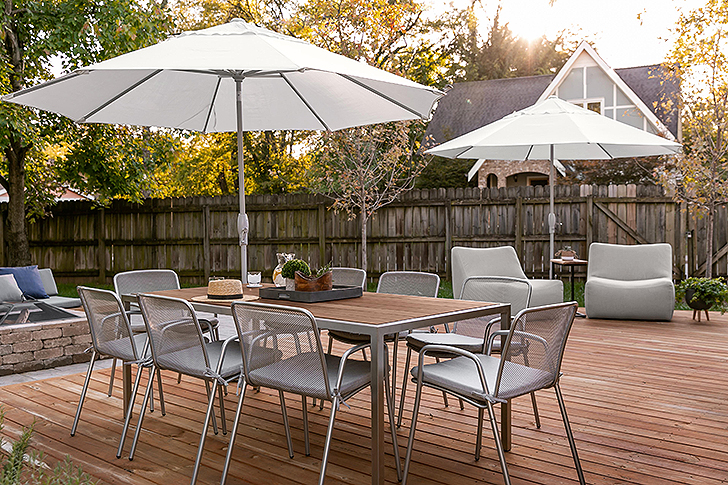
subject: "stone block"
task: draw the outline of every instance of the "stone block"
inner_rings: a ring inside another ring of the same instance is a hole
[[[74,363],[72,356],[64,356],[59,357],[50,359],[43,362],[44,368],[51,368],[68,365]]]
[[[67,356],[72,358],[73,363],[82,363],[87,362],[91,359],[91,354],[89,353],[82,353],[80,354],[75,354],[72,356]]]
[[[25,352],[23,353],[13,353],[3,356],[2,361],[3,364],[16,364],[33,360],[34,358],[33,352]]]
[[[87,347],[91,346],[92,339],[90,334],[85,334],[87,335],[79,335],[71,337],[72,344],[77,345],[84,345]]]
[[[21,363],[15,365],[15,373],[21,373],[35,371],[45,368],[44,362],[34,361],[30,361]]]
[[[63,336],[74,336],[88,334],[90,335],[90,331],[88,325],[85,321],[76,323],[70,324],[66,326],[62,329]]]
[[[64,350],[59,347],[57,348],[43,349],[34,352],[34,358],[37,360],[43,360],[52,359],[64,355]]]
[[[32,340],[43,340],[48,339],[59,338],[62,336],[62,332],[61,328],[47,328],[39,330],[32,332]]]
[[[39,350],[43,348],[43,342],[38,340],[32,340],[34,341],[22,342],[16,343],[12,345],[13,353],[19,353]]]
[[[11,353],[12,351],[13,346],[9,344],[5,345],[0,345],[0,357],[2,357],[4,355]]]
[[[80,354],[84,353],[84,352],[88,346],[84,345],[68,345],[70,346],[66,346],[63,350],[63,354],[66,355],[71,355]]]
[[[72,343],[71,337],[61,337],[63,338],[43,340],[42,344],[43,348],[47,348],[64,347]]]
[[[0,365],[0,377],[14,374],[14,366],[12,365]]]
[[[26,342],[31,340],[31,332],[24,330],[16,330],[11,332],[0,335],[0,343],[5,344],[13,344],[19,342]]]

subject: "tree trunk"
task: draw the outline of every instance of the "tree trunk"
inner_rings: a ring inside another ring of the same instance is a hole
[[[706,243],[706,269],[705,278],[712,278],[713,254],[713,245],[714,223],[715,203],[710,203],[707,218]]]
[[[8,204],[7,235],[7,263],[11,266],[25,266],[31,264],[31,260],[26,230],[24,187],[25,183],[25,159],[29,146],[23,146],[17,139],[13,139],[5,150],[8,166],[8,192],[9,200]]]
[[[364,271],[368,271],[367,248],[367,221],[366,210],[362,210],[360,214],[361,228],[361,267]]]

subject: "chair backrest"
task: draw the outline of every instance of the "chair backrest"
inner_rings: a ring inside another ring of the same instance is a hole
[[[158,368],[173,370],[185,374],[204,378],[206,371],[211,369],[201,329],[195,313],[190,304],[184,300],[154,295],[139,294],[138,299],[146,327],[154,362]]]
[[[94,348],[98,353],[115,357],[128,362],[137,361],[142,357],[143,349],[138,349],[132,336],[131,328],[122,303],[117,294],[111,291],[79,286],[77,289],[87,318]]]
[[[357,286],[361,286],[363,290],[366,290],[366,271],[358,268],[334,267],[332,270],[332,282],[334,285]]]
[[[495,303],[511,303],[511,314],[514,315],[529,306],[532,293],[532,284],[527,280],[508,277],[478,276],[471,276],[464,281],[462,291],[458,298],[465,300],[479,301]]]
[[[500,246],[502,247],[483,248],[453,247],[451,252],[452,268],[453,294],[457,295],[461,293],[464,282],[469,276],[502,276],[523,279],[527,279],[515,250],[512,246]]]
[[[433,297],[437,297],[440,279],[437,274],[421,272],[405,271],[392,271],[383,273],[380,277],[377,288],[377,293]]]
[[[599,243],[592,243],[589,249],[589,263],[587,269],[587,277],[599,277],[618,280],[630,281],[660,278],[672,279],[672,245],[664,243],[637,245],[623,245]]]
[[[503,346],[498,375],[493,393],[496,398],[506,399],[525,394],[532,391],[553,386],[558,380],[566,342],[573,323],[577,308],[576,302],[571,302],[525,309],[519,312],[513,322],[508,336]]]
[[[330,387],[325,357],[315,319],[307,310],[278,305],[237,301],[232,303],[231,309],[241,347],[243,359],[243,368],[247,382],[254,386],[264,378],[266,383],[275,382],[277,388],[289,392],[320,398],[331,399],[332,393]]]
[[[50,268],[39,268],[39,274],[45,290],[47,295],[51,296],[58,295],[58,291],[52,271]]]
[[[168,290],[180,289],[179,278],[175,271],[168,269],[151,269],[147,270],[136,270],[119,273],[114,276],[114,284],[115,290],[119,295],[128,294],[134,294]]]

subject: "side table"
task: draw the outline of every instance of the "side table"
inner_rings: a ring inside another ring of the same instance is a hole
[[[552,268],[552,274],[554,265],[570,267],[570,297],[573,302],[574,298],[574,280],[575,268],[578,266],[587,266],[588,262],[587,260],[575,259],[570,260],[558,259],[550,259],[550,263]],[[586,316],[578,312],[577,316],[584,317]]]

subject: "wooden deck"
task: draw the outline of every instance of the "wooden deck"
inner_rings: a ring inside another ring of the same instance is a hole
[[[570,338],[563,366],[562,388],[586,477],[589,484],[633,483],[638,484],[680,483],[701,485],[728,482],[728,317],[712,313],[710,322],[694,323],[689,312],[677,312],[671,323],[630,322],[577,319]],[[108,484],[183,484],[189,481],[205,406],[204,385],[188,377],[178,386],[175,375],[165,374],[166,417],[157,411],[147,416],[135,460],[114,458],[122,425],[120,378],[112,398],[106,396],[109,370],[95,373],[76,437],[68,436],[83,380],[83,374],[0,388],[0,400],[6,409],[4,436],[13,438],[35,420],[34,448],[43,451],[51,462],[68,454],[87,472]],[[300,399],[294,396],[287,400],[296,456],[288,458],[276,392],[264,391],[247,396],[228,484],[316,483],[329,410],[308,409],[311,422],[311,457],[304,456]],[[485,428],[483,456],[478,463],[473,460],[476,414],[472,407],[460,412],[454,399],[446,410],[439,395],[431,392],[425,395],[411,470],[411,483],[503,483],[490,431]],[[514,484],[547,484],[578,483],[553,391],[539,393],[542,429],[535,429],[528,397],[514,401],[513,450],[506,456]],[[340,411],[334,433],[327,483],[370,484],[368,394],[365,390]],[[209,435],[199,483],[218,483],[229,437]],[[412,392],[406,405],[405,420],[398,436],[403,456],[409,427]],[[390,447],[387,480],[397,484]],[[225,405],[231,417],[236,403],[233,386]]]

